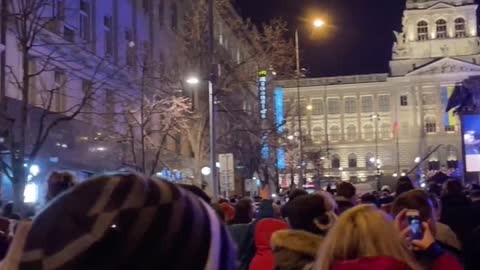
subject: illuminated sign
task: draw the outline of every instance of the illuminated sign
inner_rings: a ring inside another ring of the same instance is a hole
[[[259,92],[260,112],[260,119],[264,120],[267,119],[267,73],[266,71],[262,71],[260,72],[259,73]]]
[[[284,119],[285,121],[284,114],[284,91],[282,87],[277,87],[276,86],[274,95],[275,105],[275,121],[277,128],[276,132],[278,133],[276,134],[281,134],[285,131],[284,124]],[[285,150],[283,147],[279,147],[278,149],[277,147],[277,169],[282,170],[286,169],[285,154]]]

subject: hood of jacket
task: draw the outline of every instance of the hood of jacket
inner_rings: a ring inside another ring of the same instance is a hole
[[[278,231],[288,229],[288,224],[281,220],[271,218],[267,218],[260,221],[256,224],[254,237],[255,239],[255,243],[257,250],[266,250],[264,249],[270,250],[270,241],[274,233]]]
[[[333,270],[373,270],[371,269],[380,270],[410,270],[409,266],[402,262],[395,259],[391,257],[373,257],[369,258],[363,258],[355,260],[341,262],[334,265]]]
[[[275,265],[275,269],[279,270],[288,269],[302,269],[313,262],[320,246],[324,238],[321,236],[304,231],[298,230],[285,230],[276,232],[272,235],[271,242],[272,251],[274,255]]]

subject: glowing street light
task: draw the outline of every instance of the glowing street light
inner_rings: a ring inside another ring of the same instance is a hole
[[[202,175],[207,176],[211,174],[211,170],[210,167],[205,166],[205,168],[204,166],[201,170]]]
[[[398,177],[398,175],[399,174],[395,173],[391,176],[396,177]]]
[[[38,165],[34,164],[30,167],[29,171],[32,176],[37,176],[40,172],[40,167]]]
[[[289,135],[287,138],[287,139],[292,140],[294,139],[294,136],[293,135]]]
[[[321,19],[317,18],[319,19],[315,19],[313,22],[313,26],[316,28],[320,28],[324,26],[325,24],[325,22]]]
[[[306,106],[306,109],[310,111],[313,109],[313,106],[310,104]]]
[[[186,81],[188,84],[195,85],[200,83],[200,79],[196,77],[193,76],[188,78],[187,77]]]
[[[416,163],[420,163],[421,159],[420,157],[416,157],[414,161]]]

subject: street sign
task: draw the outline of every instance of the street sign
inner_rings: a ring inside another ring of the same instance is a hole
[[[222,193],[225,193],[227,197],[229,191],[234,191],[234,159],[233,154],[229,153],[230,154],[220,154],[219,157],[220,168],[219,172],[220,176],[220,186]]]

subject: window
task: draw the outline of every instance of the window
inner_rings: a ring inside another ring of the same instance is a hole
[[[65,16],[65,4],[64,0],[55,0],[57,1],[53,1],[53,12],[52,16],[59,20],[64,20]]]
[[[158,71],[160,75],[164,75],[165,71],[165,57],[163,52],[161,51],[159,52],[158,63]]]
[[[177,154],[181,154],[182,146],[181,148],[182,142],[182,140],[181,133],[177,133],[175,136],[174,141],[175,139],[175,151]]]
[[[388,95],[379,95],[378,99],[379,107],[379,112],[389,112],[390,110],[390,96]]]
[[[79,30],[80,36],[83,40],[88,41],[90,40],[91,34],[91,24],[90,19],[91,21],[90,15],[91,9],[89,0],[80,0],[80,11],[79,16],[80,20],[79,25]]]
[[[390,139],[392,135],[392,127],[391,125],[387,123],[383,123],[380,128],[380,137],[383,139]]]
[[[164,25],[165,17],[165,1],[163,0],[159,0],[158,10],[158,14],[159,26],[161,29]]]
[[[400,106],[408,106],[408,95],[401,95],[400,98]]]
[[[406,137],[409,136],[410,132],[409,134],[409,122],[401,122],[400,127],[400,133],[402,137]]]
[[[82,80],[82,92],[83,94],[82,99],[86,101],[85,102],[83,107],[83,111],[84,115],[83,118],[87,123],[91,123],[92,121],[92,108],[93,110],[92,101],[92,82],[88,80]]]
[[[434,133],[438,132],[437,131],[436,125],[436,121],[435,117],[430,116],[425,118],[425,132],[429,134]]]
[[[357,156],[355,154],[351,153],[348,157],[348,167],[351,168],[356,168],[357,166]]]
[[[149,13],[151,10],[151,0],[143,0],[142,3],[143,8],[145,13]]]
[[[428,23],[425,21],[420,21],[417,25],[417,39],[420,41],[428,40]]]
[[[302,116],[306,116],[307,112],[307,101],[305,99],[301,99],[300,102],[300,115]],[[296,107],[295,114],[298,114],[297,108]],[[297,100],[297,105],[298,103],[298,98]]]
[[[177,5],[174,3],[172,3],[170,7],[170,26],[172,31],[175,32],[177,31],[178,25],[178,12]]]
[[[363,138],[366,140],[373,140],[374,138],[374,129],[372,124],[367,124],[363,126]]]
[[[450,133],[454,133],[456,129],[454,125],[446,125],[445,128],[445,132]]]
[[[435,94],[431,93],[424,93],[422,97],[422,101],[423,105],[429,106],[437,104],[436,103],[436,99]]]
[[[331,162],[331,167],[335,169],[339,169],[340,167],[340,158],[337,154],[333,154],[335,155],[332,155]]]
[[[114,55],[113,54],[113,35],[112,31],[113,25],[113,21],[111,16],[104,16],[104,25],[105,45],[105,55],[110,56]]]
[[[105,92],[105,101],[106,107],[105,105],[106,114],[107,114],[105,119],[106,121],[106,127],[110,132],[114,132],[115,126],[115,97],[113,93],[115,93],[110,89],[106,89]]]
[[[126,56],[126,62],[127,66],[132,67],[135,65],[135,47],[130,45],[133,40],[132,32],[130,30],[126,30],[125,32],[125,36],[126,50],[127,51]]]
[[[458,160],[448,160],[447,163],[447,168],[450,169],[458,169]]]
[[[340,141],[341,138],[340,129],[338,126],[333,126],[329,128],[329,139],[332,141]]]
[[[355,97],[347,97],[344,99],[345,107],[345,113],[348,114],[352,114],[357,112],[357,108],[356,99]]]
[[[362,113],[369,113],[373,112],[373,96],[363,96],[361,97]]]
[[[328,101],[328,113],[331,114],[339,114],[340,112],[340,103],[339,98],[329,98]]]
[[[428,169],[431,170],[440,170],[440,162],[436,160],[430,160],[428,163]]]
[[[66,108],[65,107],[65,89],[66,79],[64,70],[58,69],[57,68],[54,72],[54,85],[56,92],[56,96],[54,100],[55,100],[56,112],[64,112]]]
[[[63,37],[64,39],[70,42],[75,42],[75,34],[74,30],[69,27],[65,25],[64,24]]]
[[[312,137],[314,142],[319,142],[323,141],[325,136],[323,127],[317,126],[312,128]]]
[[[438,39],[445,39],[448,37],[447,32],[447,24],[445,20],[441,19],[436,21],[436,30],[437,31],[436,36]]]
[[[372,153],[367,153],[365,157],[365,164],[366,168],[370,169],[375,168],[375,155]]]
[[[455,37],[457,38],[461,38],[466,37],[466,29],[465,20],[462,18],[458,18],[454,20],[455,26]]]
[[[312,99],[311,102],[312,108],[312,112],[311,110],[312,115],[322,115],[324,114],[323,101],[322,99]]]
[[[353,141],[357,139],[356,125],[348,125],[346,129],[346,139],[349,141]]]

